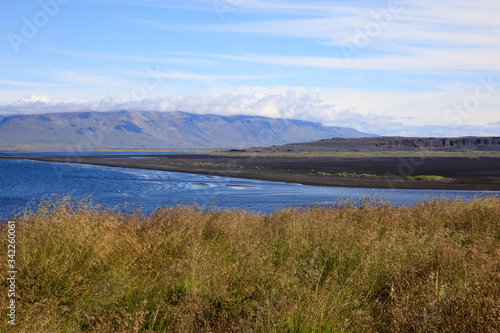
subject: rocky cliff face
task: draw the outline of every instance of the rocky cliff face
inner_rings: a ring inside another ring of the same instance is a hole
[[[386,151],[411,151],[426,150],[449,151],[467,151],[471,150],[490,151],[500,151],[500,137],[472,137],[450,138],[431,138],[399,137],[374,137],[370,138],[352,138],[348,139],[338,138],[327,139],[311,142],[284,145],[266,148],[257,148],[247,149],[247,151],[261,152],[265,151],[284,152],[361,152]]]
[[[194,148],[239,148],[257,146],[279,145],[294,142],[302,142],[337,137],[365,137],[369,135],[350,128],[325,126],[319,123],[295,120],[280,119],[252,116],[226,116],[193,114],[182,112],[161,112],[116,111],[112,112],[83,112],[9,116],[0,121],[0,146],[19,146],[24,145],[41,146],[96,148],[177,148],[181,147]]]

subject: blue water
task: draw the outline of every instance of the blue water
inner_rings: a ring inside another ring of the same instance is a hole
[[[331,204],[350,199],[356,202],[367,196],[377,200],[389,201],[395,204],[411,205],[420,201],[438,197],[470,199],[476,196],[499,195],[500,192],[409,190],[345,188],[323,187],[273,182],[158,171],[107,167],[87,165],[19,160],[10,160],[0,159],[0,217],[10,216],[14,211],[22,209],[30,200],[36,202],[45,195],[58,194],[71,194],[74,199],[86,198],[91,193],[93,202],[120,209],[128,207],[142,207],[144,212],[150,212],[162,204],[195,204],[206,207],[227,208],[242,208],[257,212],[266,213],[287,206],[298,206]]]
[[[195,153],[208,152],[214,149],[200,149],[197,151],[173,151],[155,152],[151,151],[147,152],[121,151],[50,151],[0,151],[0,156],[14,156],[18,157],[33,156],[94,156],[105,156],[108,158],[114,158],[112,157],[121,158],[153,158],[164,155],[169,154],[191,154]]]

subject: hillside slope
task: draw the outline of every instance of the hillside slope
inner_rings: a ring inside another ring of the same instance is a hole
[[[112,111],[114,112],[83,112],[9,116],[0,121],[0,146],[46,146],[96,148],[100,147],[131,148],[176,148],[180,147],[201,148],[230,148],[277,145],[293,142],[304,142],[335,137],[365,137],[370,135],[346,127],[328,127],[318,123],[297,120],[277,119],[255,116],[226,116],[193,114],[182,112]]]

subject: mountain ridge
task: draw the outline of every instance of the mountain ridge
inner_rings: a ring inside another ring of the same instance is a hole
[[[325,126],[320,123],[291,119],[281,119],[247,115],[225,116],[209,114],[198,114],[181,111],[163,112],[151,111],[118,110],[106,112],[89,111],[16,115],[0,117],[0,146],[43,146],[97,148],[237,148],[288,144],[292,142],[304,142],[337,137],[366,137],[375,135],[360,132],[352,128],[332,126]]]

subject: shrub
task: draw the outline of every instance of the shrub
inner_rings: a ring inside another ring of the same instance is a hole
[[[417,176],[413,176],[415,177],[409,176],[404,179],[407,180],[411,180],[409,181],[415,180],[432,181],[449,180],[453,180],[450,178],[446,178],[442,176],[426,175],[421,175]]]
[[[378,177],[378,176],[374,174],[362,173],[363,174],[351,173],[344,172],[340,173],[337,173],[338,176],[343,177],[374,177],[374,178]]]

